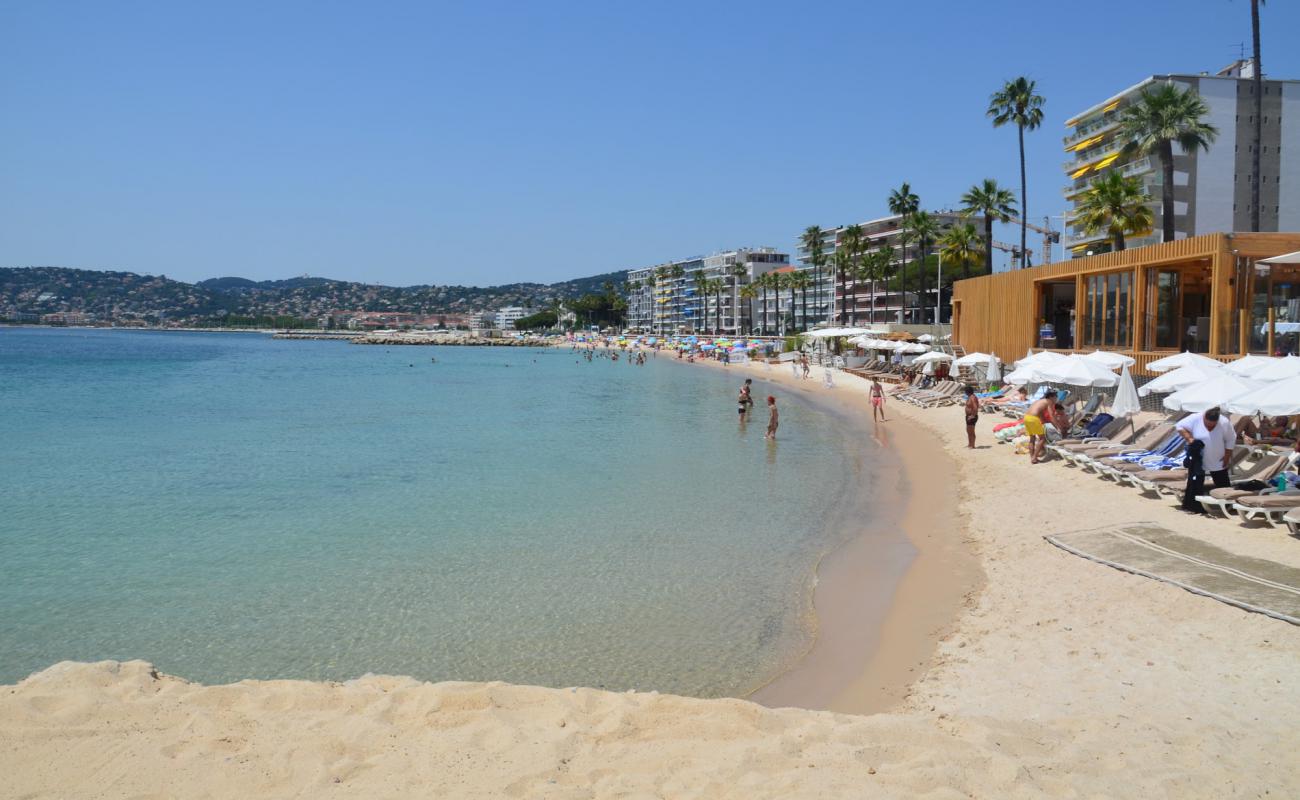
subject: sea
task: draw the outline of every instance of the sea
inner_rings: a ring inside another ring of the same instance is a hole
[[[262,334],[11,328],[0,333],[0,683],[11,683],[61,660],[145,659],[164,672],[209,684],[254,679],[346,680],[369,673],[408,675],[424,680],[498,680],[528,684],[654,690],[706,697],[742,695],[792,665],[816,635],[812,596],[817,562],[850,535],[834,518],[845,497],[874,479],[839,418],[789,392],[780,392],[780,440],[765,442],[762,411],[746,424],[735,412],[740,373],[683,364],[663,353],[640,366],[556,348],[361,346],[335,341],[287,341]]]

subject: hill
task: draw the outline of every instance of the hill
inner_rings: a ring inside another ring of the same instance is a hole
[[[103,321],[142,321],[155,324],[165,320],[178,324],[201,325],[220,324],[226,316],[314,319],[336,310],[401,312],[422,314],[475,312],[510,306],[542,307],[554,299],[570,299],[601,290],[605,284],[622,285],[626,272],[613,272],[551,284],[519,283],[488,287],[429,285],[397,287],[305,276],[281,280],[255,281],[238,277],[219,277],[192,284],[157,276],[55,267],[0,268],[0,317],[17,318],[55,312],[83,312]]]

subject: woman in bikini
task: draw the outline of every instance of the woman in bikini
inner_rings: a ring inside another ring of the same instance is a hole
[[[975,432],[980,409],[980,405],[974,387],[967,385],[964,390],[966,397],[964,409],[966,429],[968,440],[968,449],[975,449]]]
[[[870,390],[870,401],[873,412],[873,422],[878,417],[880,421],[887,421],[884,415],[885,393],[882,386],[877,378],[873,378]]]

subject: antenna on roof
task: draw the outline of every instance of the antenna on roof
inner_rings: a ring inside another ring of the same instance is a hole
[[[1245,61],[1245,47],[1244,42],[1239,42],[1236,46],[1238,50],[1238,61]]]

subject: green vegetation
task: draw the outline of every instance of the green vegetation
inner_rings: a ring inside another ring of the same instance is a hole
[[[552,328],[556,326],[558,318],[556,312],[552,310],[545,310],[519,319],[514,322],[514,325],[517,330],[531,330]]]
[[[971,187],[960,199],[963,204],[962,213],[967,216],[981,216],[984,220],[984,253],[986,273],[992,273],[993,226],[994,222],[1007,222],[1015,212],[1016,198],[1010,191],[999,186],[996,180],[987,177],[982,183]],[[1048,258],[1050,254],[1044,254],[1044,259]]]
[[[1125,250],[1125,236],[1149,231],[1153,222],[1153,214],[1149,205],[1151,198],[1146,192],[1140,179],[1136,177],[1124,177],[1120,172],[1111,172],[1092,185],[1082,198],[1079,205],[1081,223],[1090,235],[1103,231],[1111,238],[1113,251]]]

